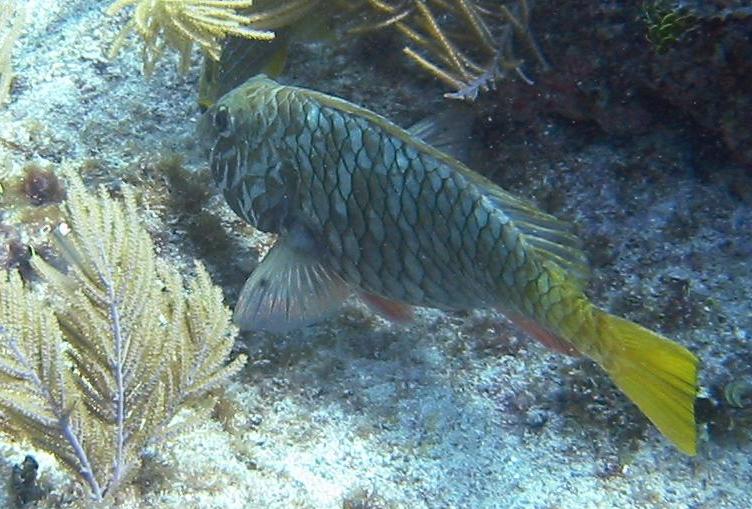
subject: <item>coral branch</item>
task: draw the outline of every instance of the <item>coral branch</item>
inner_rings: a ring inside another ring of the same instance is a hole
[[[377,20],[352,28],[351,33],[360,33],[392,27],[407,39],[408,46],[402,51],[421,68],[455,90],[445,96],[457,99],[474,100],[480,91],[492,88],[496,80],[505,77],[508,70],[514,70],[516,75],[528,83],[532,82],[522,70],[522,61],[514,56],[513,40],[521,40],[541,69],[547,70],[549,66],[530,32],[529,25],[529,6],[527,0],[508,2],[476,0],[415,0],[392,3],[385,0],[367,0],[363,3],[370,9]]]
[[[107,15],[114,15],[129,6],[135,6],[133,17],[122,29],[114,40],[108,56],[113,59],[126,43],[127,37],[134,31],[143,38],[143,52],[144,72],[147,76],[152,74],[155,64],[161,57],[167,45],[179,52],[181,61],[180,68],[183,73],[188,69],[192,47],[196,43],[212,60],[219,60],[221,52],[221,41],[230,35],[251,39],[269,40],[275,37],[272,31],[250,27],[251,19],[244,15],[238,14],[237,10],[250,8],[253,1],[173,0],[118,0],[110,5],[106,11]]]

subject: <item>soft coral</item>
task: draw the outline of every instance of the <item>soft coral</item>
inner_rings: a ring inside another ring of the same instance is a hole
[[[250,26],[251,18],[238,13],[238,9],[247,9],[254,3],[249,0],[233,1],[211,0],[117,0],[108,7],[107,14],[112,16],[127,6],[136,5],[133,16],[116,37],[109,53],[109,58],[114,58],[125,44],[127,36],[135,30],[144,40],[143,53],[144,73],[150,76],[156,63],[162,55],[166,46],[172,47],[180,53],[180,70],[186,72],[190,64],[190,54],[194,43],[199,45],[205,53],[214,60],[219,60],[222,40],[229,35],[251,39],[270,40],[275,36],[271,31],[256,29]]]

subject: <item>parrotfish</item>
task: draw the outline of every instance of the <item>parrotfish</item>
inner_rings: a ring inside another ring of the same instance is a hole
[[[698,357],[670,339],[595,307],[584,292],[589,272],[586,258],[569,225],[502,189],[445,152],[425,142],[418,130],[407,131],[373,112],[342,99],[307,89],[283,85],[262,76],[253,78],[221,97],[202,117],[198,131],[209,153],[212,175],[233,211],[260,231],[278,233],[278,241],[246,281],[233,314],[239,328],[284,332],[319,321],[332,314],[353,293],[393,320],[408,319],[413,305],[457,311],[488,307],[499,311],[548,347],[565,354],[586,356],[596,362],[670,441],[686,454],[696,455],[697,442],[694,405],[698,389]]]

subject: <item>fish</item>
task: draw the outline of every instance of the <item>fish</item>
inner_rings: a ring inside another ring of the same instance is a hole
[[[259,230],[279,235],[276,243],[245,282],[234,311],[234,320],[241,329],[285,333],[334,315],[344,300],[355,294],[383,315],[398,322],[410,320],[414,306],[451,310],[493,309],[500,312],[546,346],[564,354],[587,357],[599,365],[669,441],[688,456],[697,454],[697,432],[693,407],[698,391],[699,359],[686,348],[660,334],[598,308],[585,294],[589,271],[587,259],[571,226],[498,186],[446,152],[425,142],[429,129],[405,130],[374,112],[340,98],[309,89],[285,85],[258,75],[221,97],[199,120],[198,137],[208,155],[212,176],[233,212]]]

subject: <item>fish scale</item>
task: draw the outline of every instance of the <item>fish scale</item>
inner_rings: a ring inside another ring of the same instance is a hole
[[[579,242],[564,223],[503,190],[453,158],[374,113],[343,100],[307,89],[284,86],[259,76],[225,95],[208,111],[200,123],[202,137],[208,145],[213,176],[233,211],[260,230],[280,234],[277,243],[247,280],[236,306],[235,319],[241,328],[285,332],[317,321],[334,312],[352,292],[386,315],[399,320],[409,316],[409,306],[425,306],[449,310],[496,308],[549,348],[572,355],[586,355],[599,364],[665,435],[687,454],[696,454],[695,404],[698,360],[692,353],[667,338],[596,308],[583,292],[589,270]]]

